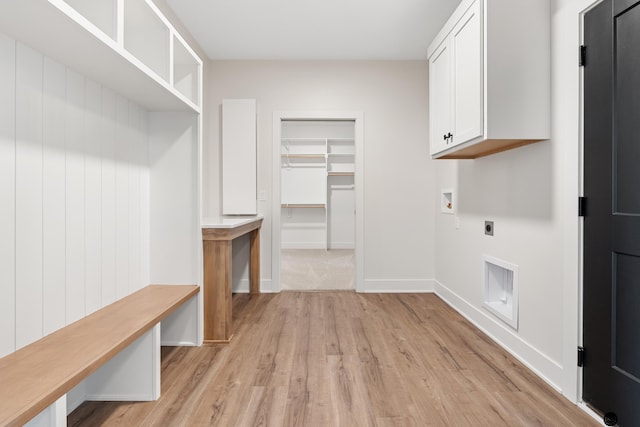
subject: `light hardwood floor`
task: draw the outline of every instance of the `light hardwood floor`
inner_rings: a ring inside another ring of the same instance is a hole
[[[433,294],[358,294],[351,292],[324,292],[314,293],[284,292],[256,296],[234,295],[235,337],[229,345],[196,348],[190,347],[164,348],[162,355],[162,396],[158,401],[141,403],[85,403],[69,416],[68,426],[120,425],[132,426],[597,426],[595,421],[552,389]]]

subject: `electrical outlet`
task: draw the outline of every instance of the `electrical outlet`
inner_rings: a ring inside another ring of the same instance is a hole
[[[484,231],[485,235],[492,236],[494,235],[494,222],[492,221],[485,221],[484,224]]]

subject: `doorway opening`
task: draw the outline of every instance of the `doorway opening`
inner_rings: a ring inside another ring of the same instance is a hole
[[[275,113],[274,118],[274,196],[272,249],[273,291],[285,290],[308,291],[335,290],[360,290],[362,279],[362,116],[354,113],[304,114]]]

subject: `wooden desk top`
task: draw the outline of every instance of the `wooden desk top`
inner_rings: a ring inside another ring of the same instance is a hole
[[[260,222],[264,219],[262,215],[258,215],[254,216],[235,216],[213,217],[204,218],[202,221],[202,229],[217,228],[235,228],[251,223],[256,222]]]
[[[202,230],[203,240],[232,240],[249,232],[260,228],[263,220],[262,215],[247,217],[225,217],[207,218],[203,219]]]

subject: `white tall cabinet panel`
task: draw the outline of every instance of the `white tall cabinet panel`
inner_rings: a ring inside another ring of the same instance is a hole
[[[15,351],[15,206],[15,45],[15,41],[0,34],[0,237],[0,292],[0,357]]]
[[[16,197],[15,201],[16,287],[16,347],[20,348],[42,336],[43,328],[42,309],[43,305],[42,240],[43,197],[42,186],[43,181],[42,158],[42,107],[43,55],[19,43],[16,54],[16,133],[15,178]]]
[[[84,248],[85,238],[85,127],[85,80],[83,76],[71,70],[67,70],[66,118],[65,122],[67,151],[66,156],[66,224],[67,236],[66,245],[67,287],[66,291],[67,309],[67,323],[71,323],[85,316],[85,253]]]
[[[101,308],[102,289],[101,259],[101,229],[102,219],[101,198],[102,186],[101,131],[102,99],[101,86],[90,80],[86,80],[85,89],[85,139],[86,143],[85,170],[85,251],[86,255],[85,270],[85,292],[86,315],[90,314]]]
[[[65,262],[66,240],[66,213],[65,209],[66,191],[65,124],[66,71],[64,66],[45,57],[44,61],[43,98],[43,257],[43,286],[44,298],[43,317],[44,335],[48,334],[65,325],[66,319],[66,266]]]
[[[101,301],[103,306],[114,302],[116,297],[116,225],[115,212],[116,192],[116,168],[115,157],[116,135],[116,94],[110,89],[102,88],[102,121],[100,141],[102,166],[101,173],[102,190],[101,195],[101,248],[100,252],[101,258]]]
[[[257,213],[256,190],[257,183],[256,158],[257,143],[256,99],[224,99],[222,106],[222,182],[223,186],[222,197],[222,213],[228,215],[253,215]]]

